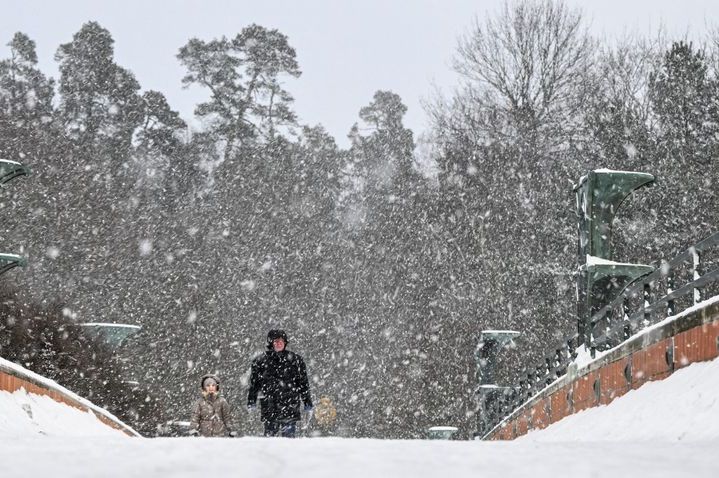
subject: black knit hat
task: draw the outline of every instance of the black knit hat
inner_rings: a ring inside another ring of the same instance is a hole
[[[273,329],[268,332],[267,337],[267,346],[268,350],[272,350],[273,346],[273,341],[280,338],[284,340],[285,344],[289,343],[287,335],[285,331],[280,329]]]

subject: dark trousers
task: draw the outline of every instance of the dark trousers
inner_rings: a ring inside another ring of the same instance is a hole
[[[276,437],[295,438],[296,432],[296,422],[277,422],[266,421],[264,424],[264,436],[269,437]]]

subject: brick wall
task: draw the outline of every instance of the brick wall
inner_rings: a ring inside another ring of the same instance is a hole
[[[695,362],[710,360],[717,357],[719,353],[719,319],[718,321],[700,326],[678,334],[674,338],[674,362],[677,369]]]
[[[660,380],[670,375],[673,370],[673,338],[667,338],[646,348],[633,353],[631,357],[632,365],[632,381],[631,385],[633,389],[638,388],[647,381]]]

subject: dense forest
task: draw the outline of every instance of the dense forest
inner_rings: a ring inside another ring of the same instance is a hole
[[[416,438],[432,425],[456,425],[467,438],[475,429],[476,347],[482,328],[516,329],[524,336],[507,359],[506,373],[515,373],[575,329],[576,225],[573,185],[588,170],[601,167],[655,174],[656,186],[630,197],[616,218],[614,239],[618,260],[649,263],[668,257],[716,231],[719,130],[719,34],[697,43],[656,33],[655,38],[597,39],[589,34],[582,12],[557,1],[508,3],[501,12],[476,22],[459,38],[453,66],[462,79],[451,92],[433,94],[425,104],[432,127],[419,135],[403,126],[406,107],[398,94],[379,88],[347,128],[351,146],[342,149],[321,125],[299,124],[287,86],[302,73],[289,37],[278,31],[251,23],[231,38],[191,38],[177,50],[185,85],[202,88],[207,98],[194,109],[200,127],[189,127],[160,91],[144,90],[128,67],[115,62],[112,33],[96,22],[86,22],[56,53],[59,78],[50,78],[39,69],[35,42],[21,31],[9,37],[10,56],[0,61],[0,157],[28,164],[33,176],[15,181],[1,191],[3,251],[27,255],[29,266],[4,274],[0,311],[0,356],[39,371],[108,408],[149,436],[167,419],[186,419],[203,373],[219,373],[227,399],[238,410],[244,433],[256,433],[259,425],[244,412],[250,361],[264,348],[267,329],[281,327],[289,333],[289,347],[306,357],[314,396],[328,395],[337,406],[341,434],[363,437]],[[114,322],[141,325],[142,330],[115,351],[82,337],[73,323]],[[431,163],[436,174],[425,174],[419,163]]]

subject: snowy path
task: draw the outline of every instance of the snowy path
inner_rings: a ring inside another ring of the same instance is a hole
[[[0,439],[0,477],[135,477],[184,477],[245,476],[255,478],[289,476],[294,478],[355,477],[480,477],[484,478],[533,477],[633,477],[717,477],[716,452],[719,448],[719,441],[684,443],[540,443],[528,440],[517,442],[493,442],[390,441],[326,438],[290,440],[253,438],[229,439],[198,439],[186,438],[146,439],[106,438],[92,440],[85,438],[34,437],[19,439]]]
[[[718,477],[716,454],[719,449],[719,360],[690,365],[665,380],[648,384],[617,399],[610,406],[593,408],[569,417],[546,429],[511,442],[447,441],[389,441],[361,439],[318,438],[297,440],[253,438],[229,439],[170,438],[157,439],[129,438],[101,424],[91,415],[34,395],[0,392],[0,477],[105,478],[142,476],[149,478],[236,476],[255,478],[289,476],[293,478],[452,477],[504,478],[623,477]]]

